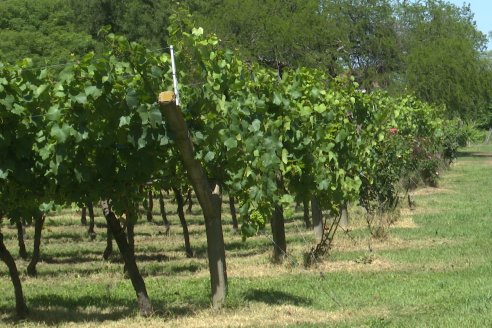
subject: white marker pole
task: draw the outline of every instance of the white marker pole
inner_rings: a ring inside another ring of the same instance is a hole
[[[172,45],[170,45],[171,62],[172,66],[172,72],[173,80],[174,92],[175,96],[176,106],[179,106],[179,100],[178,83],[176,73],[175,61],[174,56],[174,50]]]

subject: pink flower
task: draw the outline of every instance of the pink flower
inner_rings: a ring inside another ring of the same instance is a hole
[[[397,128],[390,128],[389,130],[390,134],[397,134],[398,130]]]

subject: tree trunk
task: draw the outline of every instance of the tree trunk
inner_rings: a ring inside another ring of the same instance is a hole
[[[234,234],[235,233],[237,233],[239,228],[238,227],[238,223],[236,210],[235,205],[235,201],[233,196],[229,195],[229,204],[232,221],[232,226]]]
[[[185,218],[184,209],[184,201],[183,196],[181,190],[177,188],[173,188],[176,197],[177,207],[178,216],[179,216],[183,231],[185,245],[185,249],[186,255],[189,258],[193,257],[193,252],[191,246],[189,237],[189,233],[187,223]]]
[[[153,220],[153,194],[151,188],[148,193],[147,213],[147,220],[148,222],[152,222]]]
[[[81,223],[84,227],[85,226],[87,225],[87,221],[86,214],[87,210],[85,206],[84,205],[81,209]]]
[[[340,227],[344,230],[346,230],[348,228],[349,224],[349,217],[348,213],[347,204],[345,203],[341,205],[340,212]]]
[[[322,214],[321,210],[319,206],[319,203],[316,197],[312,197],[311,202],[312,216],[313,224],[313,228],[316,241],[316,244],[320,242],[323,236],[323,221]]]
[[[131,219],[127,221],[126,230],[127,228],[127,237],[129,248],[134,257],[135,255],[135,243],[134,232],[134,228],[135,224],[134,223]]]
[[[167,216],[165,206],[164,198],[163,194],[161,190],[159,190],[159,202],[161,215],[164,223],[165,230],[165,234],[168,235],[170,234],[170,224],[167,218]]]
[[[133,210],[133,208],[128,208],[127,210],[126,221],[126,225],[127,237],[128,245],[131,253],[135,258],[135,235],[134,231],[135,223],[137,219],[136,215],[136,211]],[[128,269],[126,263],[124,266],[124,272],[128,274]]]
[[[140,273],[136,263],[135,257],[130,248],[124,231],[114,213],[109,208],[108,201],[102,201],[101,203],[104,215],[108,225],[115,239],[122,256],[134,289],[136,293],[141,315],[148,316],[152,314],[153,312],[152,306],[146,288],[145,283]]]
[[[188,214],[192,214],[192,208],[193,204],[192,195],[192,191],[190,187],[187,192],[187,197],[186,201],[188,204],[188,206],[186,212]]]
[[[26,249],[25,242],[25,235],[26,237],[25,231],[25,227],[23,223],[23,219],[19,218],[16,222],[17,234],[19,250],[19,254],[22,259],[27,260],[28,256]]]
[[[40,249],[42,229],[44,224],[45,216],[43,215],[38,216],[40,217],[34,217],[35,225],[34,243],[33,254],[31,260],[27,268],[27,274],[30,276],[36,276],[37,274],[36,266],[39,260],[40,256]]]
[[[217,308],[221,307],[225,299],[227,292],[227,278],[225,252],[221,220],[221,199],[219,186],[215,185],[213,191],[201,163],[195,157],[194,150],[187,126],[182,114],[178,109],[174,100],[174,95],[168,92],[164,92],[159,95],[159,102],[161,109],[165,116],[167,125],[170,131],[174,133],[174,140],[187,173],[188,178],[192,185],[201,207],[205,221],[207,240],[207,246],[210,274],[211,278],[212,300],[213,306]]]
[[[219,185],[215,184],[211,197],[213,209],[215,213],[215,219],[209,219],[205,218],[208,252],[209,264],[211,274],[212,298],[213,304],[215,308],[219,308],[225,300],[227,293],[227,277],[225,251],[221,219],[221,209],[222,199]]]
[[[107,234],[106,247],[103,254],[103,258],[104,260],[108,260],[110,257],[113,251],[113,238],[111,230],[108,223],[107,228]]]
[[[311,226],[310,218],[309,213],[309,199],[305,198],[307,199],[303,199],[303,218],[305,223],[306,229],[309,229]]]
[[[25,303],[23,294],[22,285],[20,280],[18,271],[14,260],[10,253],[4,245],[3,235],[0,231],[0,258],[7,266],[9,270],[9,274],[14,287],[15,296],[16,304],[16,313],[19,318],[24,318],[28,313],[28,309]]]
[[[275,206],[271,221],[272,235],[274,244],[273,251],[273,261],[279,263],[277,262],[282,262],[286,254],[286,242],[285,231],[283,209],[279,204],[275,205]]]
[[[86,203],[89,214],[89,224],[88,233],[90,240],[95,240],[96,236],[95,229],[94,231],[95,223],[95,218],[92,200]]]

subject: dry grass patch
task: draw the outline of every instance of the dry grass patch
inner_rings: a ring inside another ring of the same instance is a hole
[[[411,212],[411,211],[407,209],[403,209],[400,213],[400,218],[396,220],[393,224],[391,224],[390,228],[399,228],[410,229],[414,229],[418,227],[411,216],[412,214],[406,212]]]
[[[367,308],[354,311],[342,310],[329,312],[311,309],[290,305],[280,305],[250,304],[248,307],[233,311],[229,310],[223,311],[217,313],[213,311],[209,310],[198,313],[193,317],[181,318],[168,322],[170,327],[204,328],[215,327],[267,327],[308,324],[327,324],[360,317],[383,316],[388,316],[390,310],[378,308]]]
[[[61,308],[59,309],[50,307],[32,314],[33,322],[19,322],[15,327],[50,327],[54,326],[62,328],[74,327],[81,328],[94,328],[105,327],[109,328],[130,327],[171,327],[202,328],[225,327],[233,328],[238,327],[275,327],[293,325],[292,326],[310,324],[327,325],[348,320],[361,320],[372,317],[386,318],[390,316],[390,310],[382,307],[367,307],[356,310],[349,310],[325,311],[291,305],[270,305],[262,303],[252,303],[240,309],[224,309],[219,311],[210,309],[200,311],[188,316],[177,318],[169,318],[157,316],[149,318],[135,317],[130,313],[124,318],[115,319],[111,312],[127,312],[127,310],[113,308],[109,312],[100,309],[84,308],[78,312],[88,320],[75,322],[68,312]],[[92,313],[100,318],[108,318],[100,321],[90,321]],[[57,318],[50,317],[46,314],[57,312]],[[9,327],[9,325],[0,321],[0,327]]]
[[[426,187],[424,188],[418,189],[410,193],[411,196],[422,196],[433,195],[441,193],[456,193],[456,191],[450,189],[437,187]]]
[[[342,238],[335,239],[332,251],[336,252],[357,251],[368,251],[369,242],[373,251],[384,250],[395,250],[411,248],[416,249],[429,248],[454,243],[457,241],[444,238],[420,239],[403,239],[390,234],[384,239],[364,238],[366,239],[357,240]]]

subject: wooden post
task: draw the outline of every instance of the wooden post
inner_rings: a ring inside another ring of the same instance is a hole
[[[209,266],[211,280],[212,296],[212,303],[215,308],[219,308],[225,300],[227,292],[227,277],[225,255],[225,251],[221,220],[221,210],[220,205],[221,201],[219,185],[215,185],[213,190],[203,167],[199,161],[195,158],[194,147],[185,121],[183,115],[176,105],[175,93],[167,91],[160,94],[158,99],[161,110],[166,120],[167,126],[174,136],[174,141],[179,153],[187,174],[203,212],[206,229]]]

